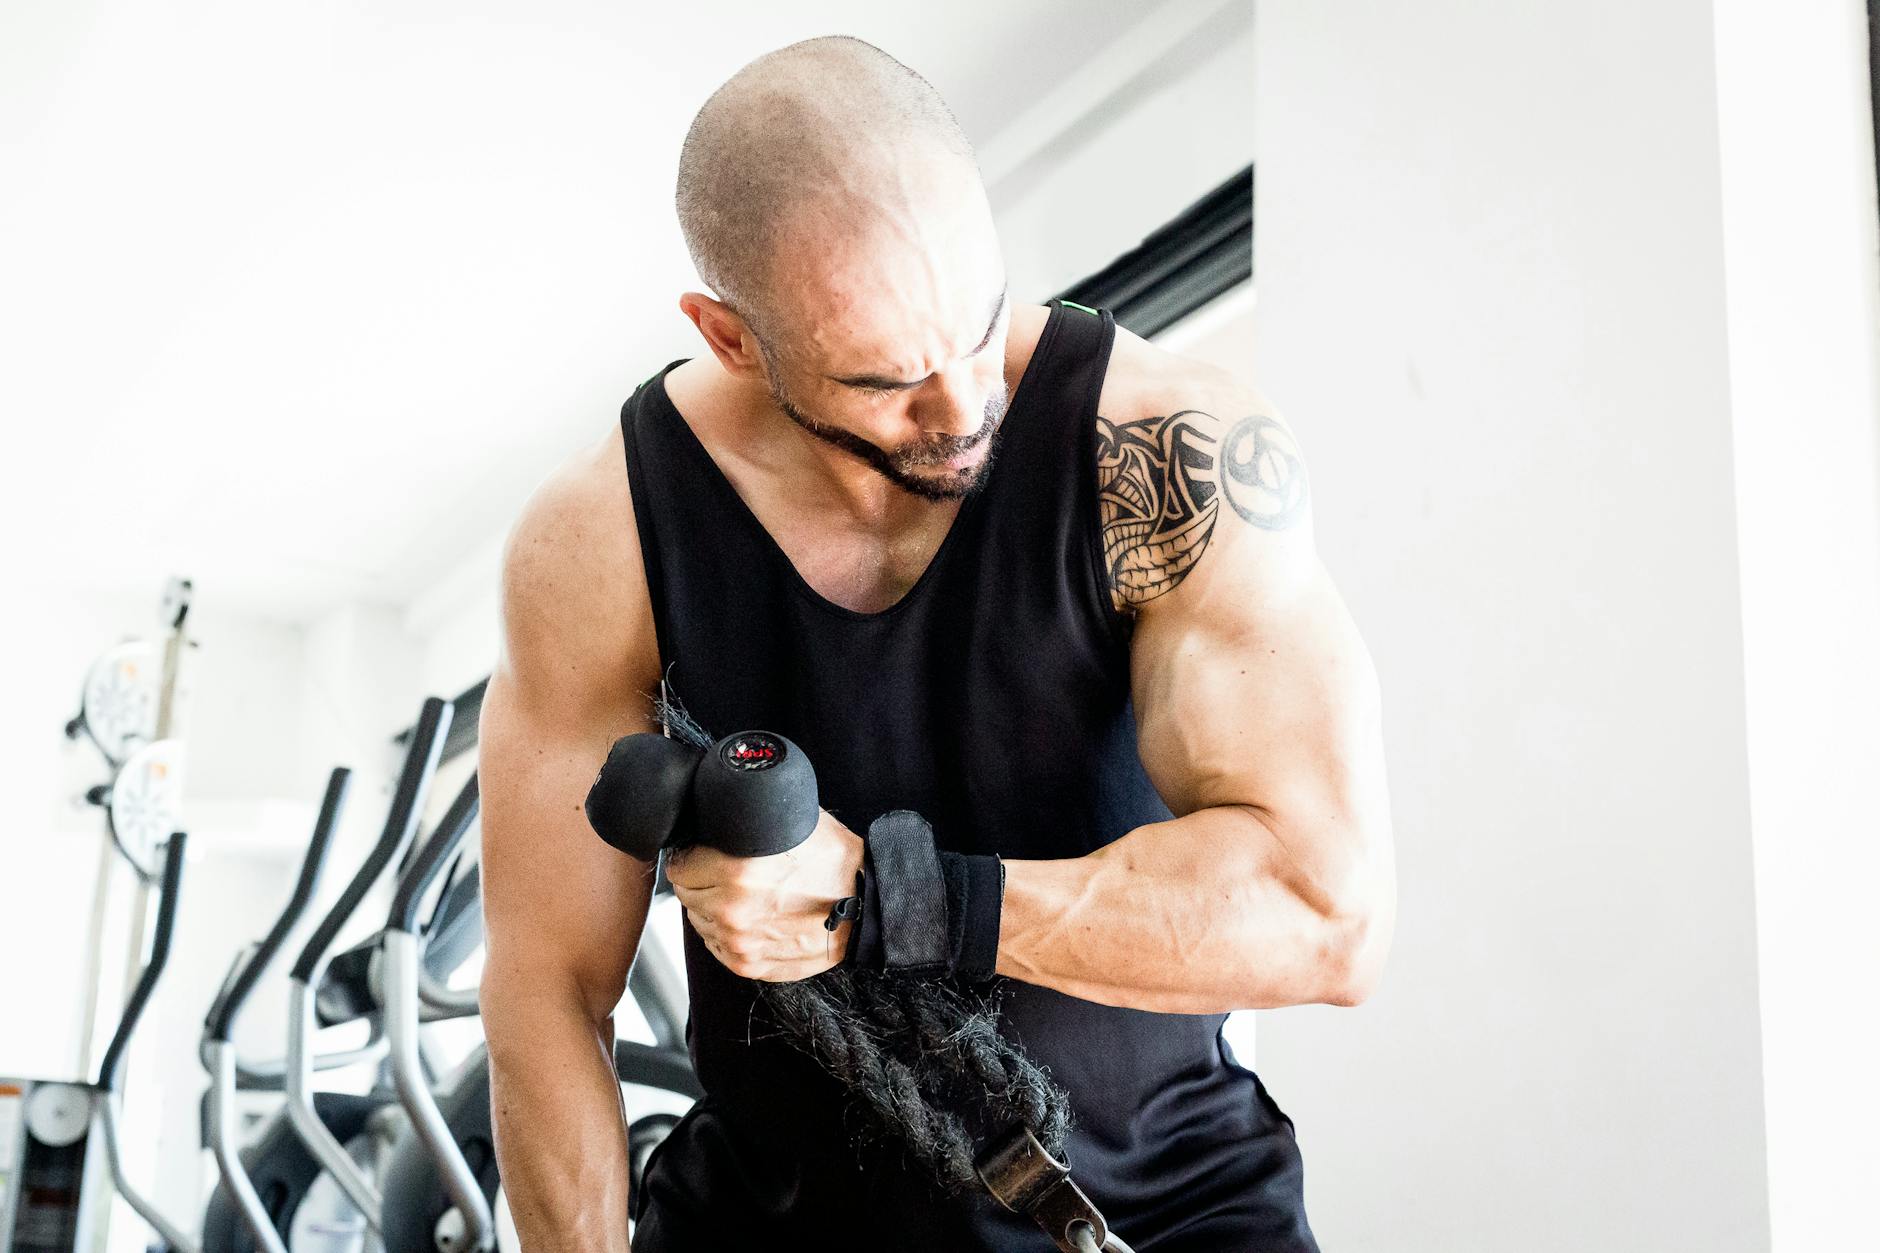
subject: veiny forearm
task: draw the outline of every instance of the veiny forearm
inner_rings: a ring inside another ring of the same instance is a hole
[[[1339,1001],[1357,927],[1294,873],[1280,841],[1249,807],[1217,806],[1135,829],[1092,855],[1062,860],[1008,860],[997,973],[1094,1002],[1157,1012],[1206,1013]]]
[[[612,1019],[597,1025],[577,1001],[540,991],[509,994],[499,1015],[485,1014],[491,1066],[492,1116],[501,1178],[524,1250],[530,1253],[627,1253],[628,1241],[628,1160],[624,1113],[612,1056]]]

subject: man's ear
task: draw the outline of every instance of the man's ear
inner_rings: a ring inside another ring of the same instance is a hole
[[[755,335],[743,317],[728,304],[700,292],[686,292],[680,297],[679,307],[696,326],[707,344],[726,371],[734,376],[760,381],[766,377]]]

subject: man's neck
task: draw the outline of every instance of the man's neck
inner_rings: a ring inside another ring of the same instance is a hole
[[[669,396],[721,464],[733,458],[739,469],[761,476],[764,488],[814,511],[826,511],[846,529],[891,534],[957,511],[958,501],[934,502],[907,492],[857,457],[810,434],[777,407],[764,385],[731,375],[708,353],[677,368],[667,375]]]

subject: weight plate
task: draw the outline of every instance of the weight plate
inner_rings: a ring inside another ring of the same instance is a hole
[[[123,763],[139,745],[150,743],[155,737],[163,669],[161,647],[148,641],[131,641],[116,646],[101,656],[88,671],[82,694],[82,720],[93,741],[113,764]]]
[[[183,774],[183,745],[177,740],[161,740],[138,749],[121,768],[111,788],[110,818],[114,832],[128,854],[144,866],[153,865],[158,846],[177,828],[181,809]]]

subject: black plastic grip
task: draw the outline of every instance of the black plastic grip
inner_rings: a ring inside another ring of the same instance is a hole
[[[616,740],[584,803],[589,822],[602,840],[642,861],[653,861],[661,850],[699,843],[739,857],[767,856],[793,849],[812,833],[820,818],[817,779],[807,754],[784,735],[751,729],[722,739],[703,751],[685,742],[645,732]]]
[[[454,706],[433,696],[425,701],[396,788],[383,832],[369,856],[309,940],[292,969],[290,977],[303,984],[311,984],[319,963],[379,876],[409,843],[417,827],[427,789],[438,761]]]
[[[385,929],[414,934],[418,931],[418,917],[421,898],[462,842],[475,820],[479,810],[478,779],[473,773],[455,799],[444,817],[407,868],[398,885]]]
[[[589,823],[603,841],[643,862],[655,862],[661,849],[679,839],[681,832],[691,828],[692,780],[704,753],[688,742],[642,731],[619,738],[612,746],[583,804]]]
[[[305,912],[317,889],[350,785],[351,771],[339,766],[331,773],[307,852],[304,857],[292,895],[280,916],[212,1006],[204,1027],[209,1039],[226,1043],[231,1037],[233,1020]]]
[[[161,894],[149,961],[142,970],[102,1061],[97,1087],[108,1092],[114,1089],[120,1077],[125,1051],[167,962],[171,945],[187,838],[185,832],[173,832],[167,842],[160,889]]]
[[[691,784],[698,842],[738,857],[770,856],[793,849],[809,837],[820,821],[818,782],[807,754],[785,736],[760,730],[749,730],[720,739],[698,764]]]

